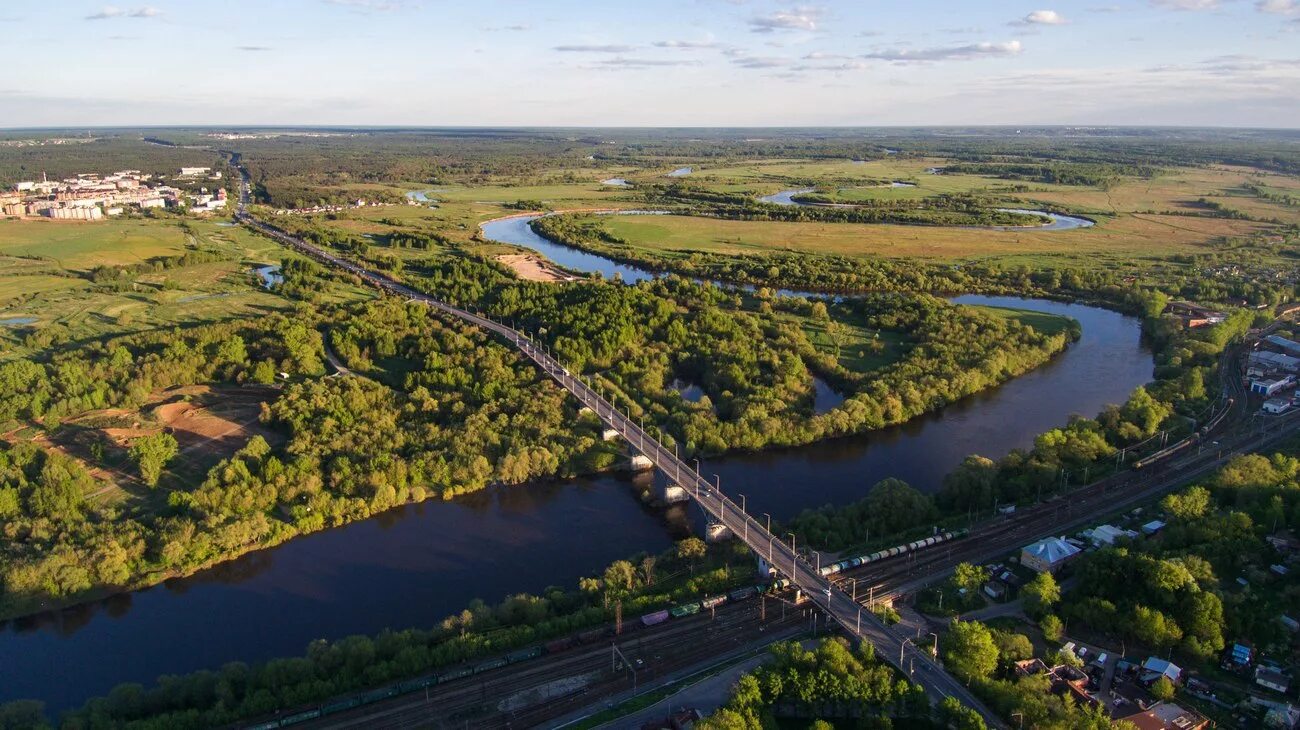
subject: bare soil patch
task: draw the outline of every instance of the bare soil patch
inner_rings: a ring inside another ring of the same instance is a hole
[[[498,261],[510,267],[520,278],[528,281],[549,282],[560,282],[573,281],[576,277],[565,273],[549,262],[536,256],[528,254],[502,254],[497,257]]]

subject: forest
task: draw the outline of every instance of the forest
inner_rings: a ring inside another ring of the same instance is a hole
[[[71,603],[115,589],[139,587],[299,535],[363,518],[400,504],[452,497],[489,486],[609,470],[624,458],[616,445],[602,441],[595,417],[579,415],[566,394],[505,346],[469,326],[439,317],[420,305],[393,300],[331,305],[319,300],[329,274],[313,263],[289,260],[280,292],[306,298],[294,315],[159,331],[56,349],[47,356],[0,364],[0,422],[32,422],[54,430],[67,419],[107,408],[136,408],[172,386],[211,383],[279,384],[279,393],[263,410],[262,423],[285,439],[275,447],[258,436],[213,467],[203,480],[169,485],[165,499],[130,500],[119,508],[82,503],[81,495],[94,491],[86,465],[20,442],[7,447],[0,526],[7,536],[0,571],[0,612],[17,616],[47,602]],[[493,266],[468,257],[446,256],[405,269],[411,279],[456,301],[473,302],[542,336],[574,371],[592,374],[620,405],[627,405],[693,456],[798,444],[903,422],[1038,366],[1067,345],[1070,333],[1042,334],[1023,324],[923,295],[869,297],[830,305],[795,298],[759,297],[672,277],[631,287],[594,282],[555,287],[509,279]],[[854,320],[870,330],[900,335],[899,357],[868,371],[852,370],[812,344],[800,322]],[[814,414],[812,375],[821,376],[846,397],[840,408]],[[146,482],[155,480],[170,448],[163,444],[132,451]],[[359,377],[323,378],[327,344]],[[672,385],[679,380],[699,384],[706,396],[689,402]],[[129,280],[135,269],[111,271],[111,281]]]
[[[875,657],[874,646],[864,643],[852,648],[844,638],[823,638],[810,650],[793,641],[772,645],[768,662],[741,676],[732,689],[725,705],[695,726],[704,730],[757,730],[768,727],[793,726],[828,729],[847,722],[856,727],[883,729],[898,726],[925,728],[950,727],[949,709],[941,708],[937,716],[933,716],[929,700],[920,686],[905,680],[891,667]],[[972,730],[985,727],[977,714],[978,725],[961,725]]]

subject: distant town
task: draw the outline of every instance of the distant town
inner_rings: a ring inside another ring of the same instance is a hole
[[[0,193],[0,212],[5,216],[23,218],[44,217],[59,220],[95,221],[121,215],[131,208],[140,210],[166,208],[183,209],[188,213],[205,214],[225,210],[228,192],[224,188],[202,184],[208,182],[220,183],[224,174],[207,167],[181,167],[168,185],[162,177],[135,170],[124,170],[105,175],[86,173],[55,181],[48,180],[43,174],[39,181],[19,181],[12,189]]]

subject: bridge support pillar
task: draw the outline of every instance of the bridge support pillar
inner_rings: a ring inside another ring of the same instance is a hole
[[[724,541],[733,537],[733,534],[729,528],[720,522],[709,522],[706,527],[706,542],[713,543],[718,543]]]
[[[635,471],[651,470],[654,466],[649,457],[639,453],[633,453],[630,459],[630,468]]]
[[[690,497],[685,488],[668,480],[661,489],[660,487],[657,495],[662,502],[667,505],[688,501]]]

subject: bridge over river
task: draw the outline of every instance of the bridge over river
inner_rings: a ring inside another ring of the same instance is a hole
[[[802,592],[850,635],[874,645],[878,655],[911,676],[935,701],[952,695],[981,714],[990,727],[1005,727],[999,718],[962,685],[939,666],[928,650],[920,650],[910,637],[899,635],[843,590],[828,581],[793,548],[772,536],[766,527],[701,476],[594,389],[585,378],[571,373],[542,345],[523,332],[481,314],[456,307],[369,270],[251,217],[243,208],[248,196],[244,189],[237,218],[254,229],[317,260],[353,274],[381,290],[401,296],[500,335],[552,377],[694,500],[716,524],[722,525]]]

